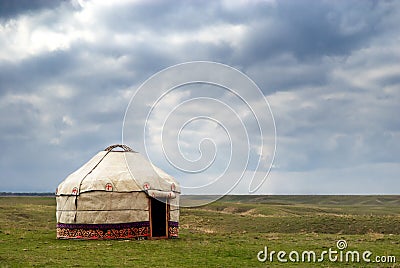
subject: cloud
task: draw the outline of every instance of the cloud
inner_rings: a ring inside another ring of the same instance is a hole
[[[53,191],[61,180],[97,152],[111,144],[120,142],[124,112],[134,91],[151,75],[174,64],[196,60],[210,60],[232,65],[245,73],[257,83],[271,105],[277,128],[277,153],[272,174],[259,193],[395,193],[399,185],[394,178],[399,164],[400,120],[395,116],[398,112],[400,74],[398,41],[400,18],[400,5],[394,1],[351,1],[341,2],[305,1],[229,1],[203,2],[123,1],[112,3],[101,1],[3,1],[0,5],[0,120],[2,155],[0,159],[2,191]],[[170,95],[150,121],[156,134],[165,114],[163,108],[170,108],[192,97],[210,96],[235,108],[242,119],[252,119],[248,112],[230,93],[206,89],[200,95],[193,89],[186,88],[187,95]],[[194,122],[181,137],[183,153],[190,159],[198,157],[200,140],[213,136],[218,145],[226,145],[224,131],[213,123]],[[208,114],[220,119],[232,119],[225,109],[192,103],[179,112],[170,126],[177,127],[193,114]],[[141,116],[149,103],[139,103],[137,121],[131,122],[133,128],[142,126]],[[242,95],[260,109],[265,104],[244,91]],[[250,178],[246,177],[235,193],[246,193]],[[159,155],[154,161],[169,172],[174,172]],[[248,135],[257,135],[257,127],[247,122]],[[223,154],[213,172],[217,175],[226,159]],[[145,99],[153,99],[157,89],[148,89]],[[238,139],[240,127],[233,125],[232,137]],[[157,150],[158,138],[152,135],[152,145]],[[260,152],[254,146],[249,149],[253,156]],[[259,138],[271,142],[270,134]],[[247,171],[256,168],[253,161]],[[203,149],[214,149],[205,144]],[[198,175],[197,180],[207,180]],[[233,174],[241,170],[229,170]]]
[[[314,60],[326,56],[347,56],[354,50],[365,46],[370,38],[379,34],[379,29],[386,16],[391,13],[392,6],[388,4],[377,5],[373,2],[359,3],[355,1],[349,1],[345,3],[336,3],[324,1],[319,2],[307,1],[298,1],[294,3],[290,1],[281,1],[272,8],[268,5],[261,6],[261,11],[267,15],[254,18],[251,24],[250,30],[243,41],[243,56],[240,60],[253,62],[289,52],[294,57],[303,61]]]
[[[33,0],[35,1],[28,0],[24,0],[16,2],[12,0],[5,0],[0,2],[0,19],[10,19],[26,14],[31,14],[39,12],[42,10],[55,8],[63,2],[66,2],[62,0],[55,1],[51,0]]]

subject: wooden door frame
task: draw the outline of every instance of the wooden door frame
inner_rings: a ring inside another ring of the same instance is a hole
[[[157,199],[149,196],[148,199],[149,209],[150,235],[149,239],[165,239],[169,237],[168,227],[168,223],[170,218],[170,205],[167,197],[165,203],[166,207],[165,212],[166,210],[165,221],[165,228],[166,232],[165,236],[163,236],[153,237],[153,233],[152,210],[152,199]],[[158,200],[156,201],[163,202],[159,200]]]

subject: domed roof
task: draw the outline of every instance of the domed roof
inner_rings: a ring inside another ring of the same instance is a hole
[[[139,153],[134,151],[126,145],[113,145],[98,153],[80,168],[68,176],[57,188],[56,195],[78,195],[85,192],[94,191],[130,192],[137,191],[145,191],[153,195],[165,195],[169,197],[175,193],[180,193],[180,188],[178,182],[172,177],[151,163]],[[122,148],[122,151],[115,151],[114,148]]]

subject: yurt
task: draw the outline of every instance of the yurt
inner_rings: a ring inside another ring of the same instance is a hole
[[[140,154],[125,145],[112,145],[97,154],[80,168],[68,176],[65,180],[61,182],[56,191],[57,207],[56,211],[57,227],[57,239],[137,239],[174,238],[178,237],[179,217],[179,200],[180,188],[178,183],[174,178],[155,166]]]

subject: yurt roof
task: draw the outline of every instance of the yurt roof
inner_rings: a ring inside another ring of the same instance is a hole
[[[122,192],[145,191],[154,195],[156,192],[158,196],[165,194],[166,196],[180,192],[179,184],[174,178],[155,166],[139,153],[134,151],[125,145],[113,145],[98,153],[80,168],[71,174],[58,186],[56,195],[78,195],[81,193],[92,191],[105,191]],[[116,148],[122,148],[124,151],[115,151]]]

